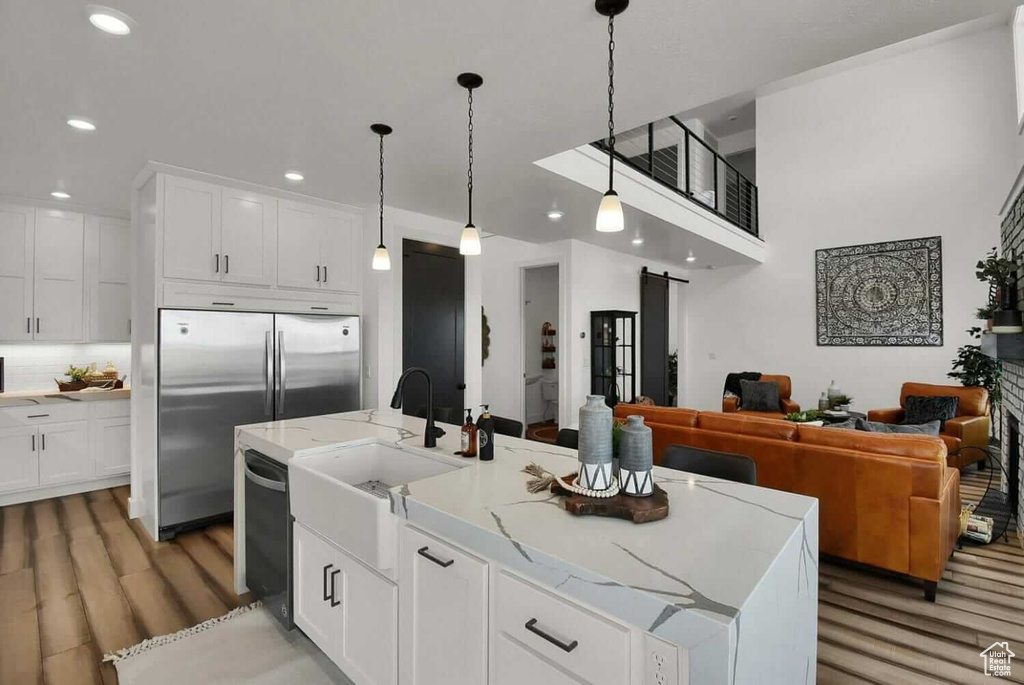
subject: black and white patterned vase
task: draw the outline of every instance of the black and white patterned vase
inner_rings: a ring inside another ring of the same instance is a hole
[[[645,497],[653,494],[653,446],[651,429],[644,424],[644,417],[637,415],[630,415],[622,428],[619,446],[619,476],[623,494],[636,497]]]
[[[579,411],[579,438],[578,451],[580,466],[578,482],[583,487],[594,490],[606,490],[611,487],[613,474],[612,461],[613,451],[612,436],[613,412],[605,403],[605,398],[601,395],[588,395],[586,404]]]

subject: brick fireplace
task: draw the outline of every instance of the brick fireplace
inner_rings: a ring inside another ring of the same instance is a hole
[[[1009,493],[1011,503],[1016,504],[1018,531],[1024,524],[1024,466],[1019,457],[1024,450],[1019,425],[1024,419],[1024,361],[1014,361],[1004,360],[1002,364],[1003,372],[1001,384],[1002,394],[1002,413],[1001,438],[1003,463],[1007,465],[1008,473],[1002,475],[1002,484],[1005,492]],[[1001,230],[1002,253],[1019,259],[1024,257],[1024,190],[1017,197],[1003,218]],[[1024,279],[1018,279],[1018,302],[1024,302]]]

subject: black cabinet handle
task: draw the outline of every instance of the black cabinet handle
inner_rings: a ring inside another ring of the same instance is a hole
[[[37,414],[35,415],[27,415],[26,419],[27,418],[31,419],[38,418],[42,418],[49,417],[49,414]]]
[[[446,561],[442,560],[435,556],[429,553],[429,547],[425,546],[417,550],[417,553],[421,556],[444,568],[451,566],[454,562],[454,559],[450,559]]]
[[[318,264],[316,267],[316,281],[320,283],[320,267]]]
[[[36,438],[35,434],[31,434],[31,451],[35,452],[36,450]]]
[[[328,270],[327,265],[323,266],[323,282],[327,284],[328,278]]]
[[[225,253],[224,257],[225,267],[225,274],[229,274],[229,255]]]
[[[219,273],[220,254],[216,252],[215,257],[215,273]]]
[[[323,601],[333,601],[333,592],[329,592],[328,587],[330,571],[333,567],[333,564],[328,564],[323,567]]]
[[[41,441],[41,451],[45,451],[46,447],[45,446],[45,434],[40,433]]]
[[[36,319],[36,332],[37,334],[40,333],[40,319],[38,316]]]
[[[333,607],[339,606],[341,604],[340,600],[336,600],[335,585],[335,580],[336,576],[340,574],[340,569],[336,569],[330,573],[330,590],[331,588],[330,606]]]
[[[567,644],[548,634],[536,627],[537,622],[537,618],[532,618],[524,624],[526,629],[559,648],[567,653],[572,652],[578,645],[578,641],[574,640]]]
[[[26,320],[26,333],[31,334],[31,317],[27,317]]]

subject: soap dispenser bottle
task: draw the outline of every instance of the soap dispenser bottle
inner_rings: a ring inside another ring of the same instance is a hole
[[[461,431],[461,456],[466,457],[473,457],[477,456],[477,439],[478,429],[471,414],[471,409],[467,408],[465,421]]]
[[[493,443],[494,435],[494,423],[489,411],[489,404],[481,405],[483,411],[477,422],[478,452],[480,461],[489,461],[494,459],[494,447]]]

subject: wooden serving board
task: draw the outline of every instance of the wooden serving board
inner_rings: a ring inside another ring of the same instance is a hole
[[[636,523],[642,523],[664,519],[669,513],[668,494],[655,483],[653,496],[639,498],[620,494],[610,498],[594,498],[572,493],[562,488],[556,481],[551,486],[551,491],[556,494],[565,495],[564,508],[569,512],[577,516],[589,515],[621,518]],[[564,479],[571,484],[575,479],[575,475]]]

